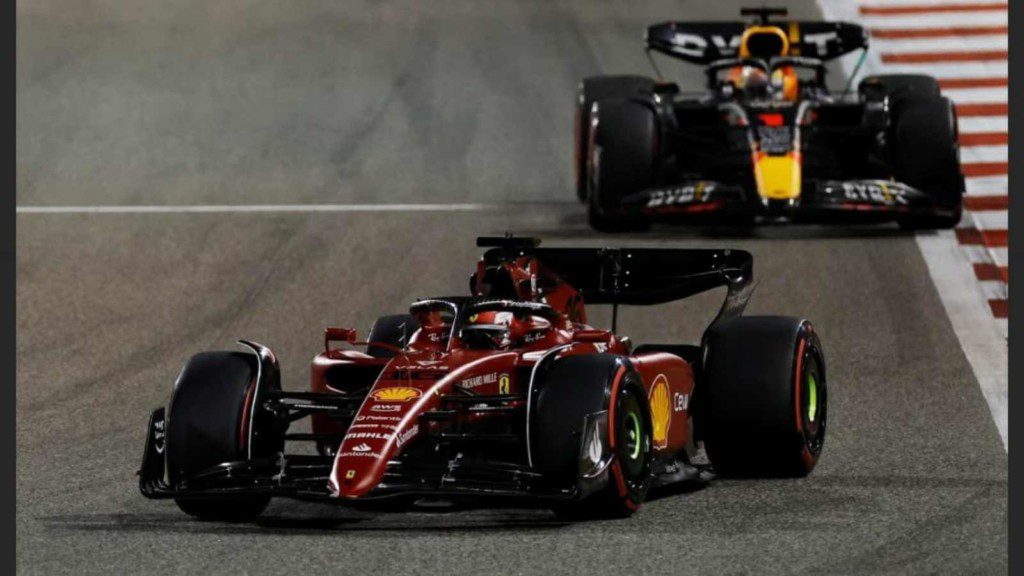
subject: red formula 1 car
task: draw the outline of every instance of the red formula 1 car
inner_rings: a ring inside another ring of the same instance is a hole
[[[477,245],[488,247],[470,280],[472,295],[417,300],[408,315],[382,316],[362,343],[353,329],[327,328],[324,350],[313,359],[310,392],[283,391],[277,359],[267,347],[242,340],[249,352],[205,352],[190,358],[179,375],[168,407],[152,412],[140,476],[140,491],[149,498],[173,498],[183,511],[200,518],[236,520],[257,517],[273,496],[347,504],[483,497],[551,508],[571,515],[622,516],[635,512],[651,487],[724,473],[748,476],[800,476],[811,472],[822,450],[827,416],[826,370],[819,339],[808,321],[793,318],[740,316],[753,287],[751,254],[735,250],[696,250],[539,248],[539,241],[521,238],[480,238]],[[721,286],[728,287],[726,301],[699,344],[634,344],[613,332],[618,306],[660,304]],[[613,330],[590,327],[584,305],[613,305]],[[707,452],[706,475],[691,459],[700,441]],[[288,432],[290,424],[309,416],[312,432]],[[292,448],[302,442],[315,444],[316,451]]]

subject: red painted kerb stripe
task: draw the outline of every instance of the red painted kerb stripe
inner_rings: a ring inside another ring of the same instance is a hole
[[[940,87],[944,89],[973,88],[1000,87],[1008,87],[1008,78],[1004,77],[985,77],[983,78],[955,78],[939,79]]]
[[[1008,210],[1008,196],[1004,195],[987,195],[985,196],[965,196],[963,200],[965,208],[972,211],[991,211]]]
[[[988,116],[1008,116],[1008,107],[1007,103],[976,103],[974,104],[958,104],[956,108],[958,116],[965,117]]]
[[[971,163],[964,163],[961,165],[963,174],[967,177],[998,176],[1008,174],[1008,163],[1004,162],[973,162]]]
[[[971,228],[957,228],[955,231],[958,242],[969,245],[983,245],[991,247],[1006,247],[1008,239],[1008,230],[985,230],[983,231]]]
[[[1008,282],[1008,267],[1004,266],[1000,266],[990,263],[974,263],[973,268],[977,279],[981,281],[997,281]]]
[[[997,318],[1008,318],[1008,300],[1004,299],[992,299],[988,301],[993,315]]]
[[[1008,144],[1008,133],[1004,132],[980,132],[976,133],[961,133],[959,136],[959,144],[962,146],[977,146],[1000,145]]]

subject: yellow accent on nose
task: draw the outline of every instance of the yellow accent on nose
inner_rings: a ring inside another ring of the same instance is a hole
[[[782,156],[771,156],[759,153],[755,157],[755,176],[758,192],[762,198],[777,200],[785,200],[799,198],[801,190],[801,162],[798,154],[793,153]]]

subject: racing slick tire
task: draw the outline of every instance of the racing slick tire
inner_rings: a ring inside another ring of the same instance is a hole
[[[166,429],[166,453],[168,476],[172,486],[178,486],[181,481],[221,463],[246,460],[248,455],[247,421],[254,414],[251,410],[257,379],[257,360],[252,353],[221,351],[200,353],[190,358],[178,376],[168,409]],[[270,495],[208,498],[174,498],[181,511],[202,520],[246,521],[256,517],[268,506]],[[271,455],[283,448],[284,435],[257,413],[252,448],[254,457]]]
[[[889,154],[896,179],[929,194],[939,206],[952,211],[951,215],[916,215],[898,219],[901,228],[910,230],[954,227],[961,219],[964,183],[959,161],[958,131],[955,107],[941,93],[938,81],[931,76],[915,74],[893,74],[867,77],[859,84],[859,91],[868,99],[888,98],[890,111]]]
[[[580,83],[577,92],[577,100],[574,121],[574,141],[575,183],[577,195],[580,202],[586,202],[587,198],[586,176],[587,172],[586,160],[590,126],[589,115],[593,103],[604,99],[627,98],[637,95],[645,95],[653,92],[655,84],[651,78],[634,75],[611,75],[609,76],[597,76],[584,78]]]
[[[367,342],[378,342],[392,345],[403,349],[414,332],[419,329],[418,323],[412,315],[406,314],[398,314],[379,317],[372,326],[367,338]],[[381,346],[368,345],[366,349],[367,354],[376,358],[391,358],[397,355],[395,351]]]
[[[623,199],[631,194],[645,190],[653,185],[658,127],[654,111],[643,104],[635,101],[619,99],[599,101],[591,114],[596,121],[595,132],[590,136],[588,173],[588,220],[594,229],[604,232],[622,232],[642,230],[648,226],[648,222],[638,216],[623,214],[619,208]]]
[[[587,422],[607,410],[603,441],[610,451],[611,459],[602,461],[607,471],[607,484],[580,500],[565,503],[555,507],[555,513],[569,519],[621,518],[630,516],[644,500],[652,482],[652,427],[649,404],[639,375],[622,357],[609,354],[571,356],[555,360],[538,375],[531,391],[530,442],[532,466],[544,471],[561,483],[578,484],[587,473],[599,474],[601,468],[590,470],[594,463],[584,459],[584,444],[588,438]]]
[[[962,197],[964,189],[964,177],[960,168],[956,113],[953,104],[945,97],[909,100],[899,111],[896,122],[896,179],[929,194],[937,205],[952,211],[951,215],[917,215],[899,219],[899,225],[905,229],[921,229],[952,228],[958,224],[962,215]]]
[[[827,393],[825,364],[819,340],[810,323],[796,318],[766,316],[762,317],[736,317],[715,323],[705,335],[702,377],[705,387],[696,416],[701,430],[707,455],[717,473],[727,476],[752,477],[801,477],[810,473],[819,459],[824,441],[827,418]]]

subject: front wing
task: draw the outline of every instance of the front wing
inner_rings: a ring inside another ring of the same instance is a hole
[[[166,477],[165,446],[165,410],[160,408],[151,413],[142,464],[138,472],[140,492],[146,497],[153,499],[183,498],[188,499],[212,499],[264,495],[355,506],[411,497],[458,499],[492,499],[527,506],[584,498],[603,487],[607,481],[607,472],[595,478],[583,479],[575,486],[553,484],[542,474],[525,466],[506,462],[467,461],[459,459],[436,462],[390,461],[384,481],[369,493],[356,499],[342,498],[330,493],[327,480],[333,460],[328,457],[306,454],[280,454],[275,458],[256,458],[219,464],[172,485]]]
[[[623,200],[619,210],[624,216],[641,217],[654,221],[707,222],[758,219],[762,221],[795,222],[803,223],[830,222],[870,223],[896,220],[903,217],[924,216],[953,216],[958,207],[941,205],[926,193],[902,183],[883,180],[814,180],[805,181],[801,197],[790,201],[766,201],[739,185],[708,181],[692,181],[646,190],[630,195]]]

